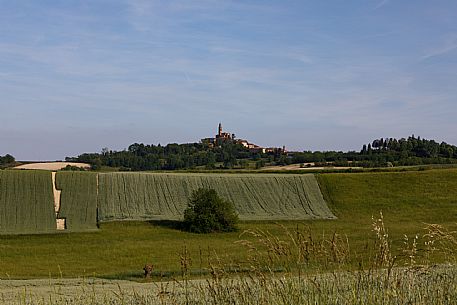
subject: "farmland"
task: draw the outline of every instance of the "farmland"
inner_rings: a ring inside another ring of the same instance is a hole
[[[97,175],[92,173],[77,172],[73,172],[58,172],[56,176],[56,188],[62,190],[61,197],[61,207],[57,217],[66,219],[66,226],[69,231],[78,231],[96,229],[97,227]]]
[[[56,222],[54,210],[54,204],[52,188],[51,173],[44,171],[30,171],[26,172],[14,171],[0,171],[0,234],[11,233],[19,234],[34,233],[43,233],[52,232],[56,227]]]
[[[147,263],[154,263],[153,281],[164,281],[214,275],[208,286],[200,286],[201,282],[189,283],[190,299],[203,304],[218,300],[234,300],[240,297],[251,303],[266,303],[287,296],[292,303],[312,303],[318,301],[333,304],[342,299],[351,304],[363,299],[365,304],[393,304],[409,302],[416,304],[427,304],[427,300],[445,304],[456,295],[455,267],[432,267],[442,263],[453,264],[457,262],[456,226],[457,184],[457,169],[443,169],[439,170],[384,173],[318,174],[317,179],[330,208],[338,218],[331,220],[245,221],[240,223],[240,232],[204,235],[187,233],[175,229],[171,221],[142,221],[102,222],[98,231],[83,233],[39,235],[0,236],[1,279],[95,277],[102,278],[107,284],[97,288],[98,293],[79,295],[81,290],[93,288],[75,285],[67,294],[76,295],[82,304],[90,298],[113,298],[113,304],[123,304],[118,298],[120,289],[125,289],[121,295],[136,304],[172,303],[185,295],[183,285],[170,282],[149,286],[145,283],[119,282],[120,287],[111,280],[118,279],[143,282],[141,268]],[[37,282],[29,281],[39,291],[61,291],[55,287],[45,287]],[[391,265],[396,266],[388,276],[374,269]],[[304,264],[297,264],[301,249],[307,249]],[[210,294],[219,288],[221,293],[233,289],[237,294]],[[158,300],[157,296],[163,288],[167,291],[165,299]],[[297,267],[305,273],[299,282],[296,277]],[[252,295],[245,287],[254,287],[260,295]],[[80,181],[81,177],[67,176],[68,181]],[[255,272],[248,279],[245,275],[245,269]],[[56,280],[57,286],[66,285],[66,280]],[[265,270],[283,270],[277,275]],[[380,210],[385,217],[379,222]],[[426,247],[432,240],[434,248]],[[375,228],[382,233],[376,237]],[[441,226],[428,226],[434,222]],[[131,293],[134,288],[140,295]],[[291,277],[281,276],[290,272]],[[331,270],[331,277],[325,274]]]
[[[457,169],[443,169],[437,170],[385,173],[367,173],[349,174],[345,173],[317,175],[323,193],[332,210],[340,217],[346,219],[352,219],[355,210],[360,217],[353,219],[354,224],[365,226],[369,224],[371,215],[375,215],[382,211],[386,217],[389,226],[403,226],[410,221],[428,223],[455,224],[457,219]]]
[[[187,203],[187,199],[192,191],[200,187],[214,188],[221,196],[234,203],[241,220],[277,220],[334,218],[323,199],[318,185],[314,175],[223,174],[154,174],[132,173],[111,173],[99,175],[99,197],[100,221],[125,219],[136,220],[140,219],[173,220],[181,219]]]
[[[14,167],[16,169],[40,170],[50,170],[55,171],[60,170],[68,166],[73,166],[83,168],[90,168],[90,165],[85,163],[62,162],[61,162],[47,162],[43,163],[28,163],[24,164]]]
[[[10,236],[0,236],[1,277],[22,278],[56,276],[61,274],[65,277],[75,277],[83,275],[94,275],[112,278],[141,279],[141,267],[148,262],[154,263],[156,272],[171,275],[180,273],[180,255],[185,248],[192,260],[192,273],[207,268],[209,261],[218,259],[227,262],[245,261],[249,250],[236,242],[250,237],[242,232],[248,231],[268,232],[282,241],[290,238],[285,228],[291,233],[297,229],[310,231],[316,240],[331,237],[333,233],[347,237],[350,244],[351,259],[347,263],[355,267],[359,261],[367,261],[373,251],[368,246],[373,239],[372,216],[379,217],[379,212],[383,211],[385,223],[392,241],[392,250],[397,251],[404,246],[404,236],[424,236],[426,223],[436,223],[446,226],[451,230],[456,229],[457,181],[457,169],[444,169],[440,170],[388,173],[326,174],[318,175],[318,180],[331,209],[338,218],[333,220],[243,221],[240,225],[240,232],[232,233],[202,235],[183,232],[175,229],[172,221],[145,221],[101,222],[99,230],[92,233]],[[446,258],[438,255],[432,257],[437,262],[444,262]]]
[[[60,207],[57,218],[66,220],[66,231],[73,232],[97,229],[97,222],[121,220],[177,220],[182,219],[189,195],[199,187],[214,188],[220,195],[233,202],[241,219],[248,220],[334,219],[324,200],[315,177],[311,175],[281,175],[193,174],[112,173],[62,172],[58,172],[55,177],[55,186],[60,192]],[[53,214],[52,182],[50,173],[43,171],[3,171],[1,182],[5,191],[1,193],[3,220],[1,233],[14,234],[53,232],[56,228],[56,220]]]

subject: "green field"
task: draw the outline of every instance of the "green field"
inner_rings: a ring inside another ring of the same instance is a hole
[[[323,192],[331,208],[340,218],[347,219],[353,218],[354,225],[364,226],[369,224],[371,215],[375,216],[382,211],[390,226],[403,226],[411,221],[425,223],[431,223],[452,224],[457,222],[457,169],[443,169],[437,170],[388,173],[329,174],[322,174],[317,176]],[[354,211],[361,217],[354,218]]]
[[[349,242],[347,264],[356,268],[361,261],[365,267],[375,250],[373,244],[375,240],[372,228],[372,216],[379,217],[379,211],[383,212],[393,253],[402,256],[406,234],[411,239],[418,234],[418,260],[423,260],[424,228],[428,222],[442,224],[453,230],[457,229],[457,169],[448,169],[417,172],[336,174],[323,174],[318,176],[318,180],[330,207],[339,219],[327,220],[282,221],[278,223],[271,221],[245,221],[240,224],[240,232],[202,235],[188,233],[173,229],[173,222],[115,222],[101,223],[100,230],[91,233],[9,236],[0,236],[0,278],[23,278],[57,276],[72,277],[84,275],[89,276],[94,275],[112,278],[140,279],[143,265],[148,262],[154,263],[156,274],[180,274],[182,252],[188,251],[191,262],[190,270],[196,274],[218,260],[227,263],[246,263],[253,251],[236,241],[247,239],[260,250],[265,249],[257,237],[250,234],[241,234],[245,231],[270,232],[277,240],[290,241],[290,237],[283,227],[289,228],[289,232],[311,232],[316,244],[323,240],[319,252],[323,257],[323,261],[316,259],[316,264],[326,264],[332,259],[324,255],[331,253],[332,239],[334,233]],[[430,258],[435,262],[445,262],[450,258],[437,252]],[[321,265],[309,265],[310,270],[324,270]]]
[[[56,227],[56,222],[54,208],[54,201],[52,189],[51,173],[46,171],[0,171],[0,234],[14,234],[43,233],[55,231]]]
[[[69,231],[80,231],[97,229],[97,175],[92,173],[77,172],[73,172],[58,172],[56,175],[56,188],[62,190],[61,195],[60,208],[58,218],[66,218],[66,226]]]
[[[144,219],[167,220],[174,220],[181,219],[189,197],[192,192],[200,187],[213,188],[224,198],[233,202],[240,218],[244,220],[277,220],[334,218],[323,199],[316,178],[312,175],[224,174],[156,174],[134,173],[107,173],[99,175],[99,217],[100,221],[125,219],[134,220]]]
[[[241,220],[281,220],[330,219],[334,218],[323,198],[314,175],[248,174],[191,174],[179,173],[175,174],[127,173],[57,172],[56,177],[56,188],[61,191],[61,204],[57,217],[66,219],[66,229],[71,232],[93,230],[97,229],[98,222],[122,220],[180,220],[187,205],[188,198],[193,191],[201,187],[213,188],[224,198],[234,203]],[[55,230],[55,220],[50,212],[52,205],[47,206],[48,211],[40,207],[53,202],[51,190],[51,176],[48,172],[30,171],[4,171],[2,181],[4,190],[1,194],[4,206],[2,210],[4,219],[0,228],[0,233],[14,234],[51,232],[49,223],[54,221],[52,226]],[[42,223],[45,214],[49,218]],[[37,219],[30,219],[36,214]]]

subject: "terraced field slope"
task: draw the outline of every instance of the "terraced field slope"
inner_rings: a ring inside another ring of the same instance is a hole
[[[134,220],[143,219],[180,219],[187,204],[187,199],[192,191],[200,187],[214,188],[221,196],[233,202],[241,219],[246,220],[315,219],[334,218],[323,198],[316,180],[313,175],[245,174],[173,174],[139,173],[104,173],[99,175],[99,195],[98,199],[99,213],[99,221],[126,219]]]
[[[0,233],[5,234],[12,233],[16,234],[37,233],[46,233],[56,231],[56,221],[54,207],[51,173],[44,171],[0,171]]]

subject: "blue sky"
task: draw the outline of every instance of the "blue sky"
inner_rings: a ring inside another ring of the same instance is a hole
[[[133,0],[52,1],[48,0],[0,0],[0,155],[10,153],[20,160],[55,160],[85,152],[96,152],[105,147],[118,150],[137,142],[157,144],[194,142],[214,134],[220,120],[228,131],[262,146],[283,146],[295,150],[359,150],[362,145],[378,137],[406,137],[413,134],[457,145],[457,1],[342,0],[328,1],[301,1]]]

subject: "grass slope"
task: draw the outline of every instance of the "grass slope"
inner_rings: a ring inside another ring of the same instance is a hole
[[[405,234],[410,239],[416,235],[420,237],[426,224],[436,223],[452,228],[457,228],[457,169],[443,169],[439,170],[382,173],[332,174],[322,174],[317,176],[322,192],[331,209],[339,219],[332,223],[315,222],[313,226],[323,231],[330,232],[334,231],[343,232],[349,236],[355,249],[365,249],[367,242],[373,235],[372,228],[373,218],[378,219],[382,211],[386,225],[389,229],[389,237],[393,239],[393,249],[403,248]]]
[[[187,201],[192,191],[200,187],[214,188],[220,196],[233,202],[241,220],[262,220],[334,218],[323,199],[314,175],[280,175],[256,174],[252,175],[222,174],[156,174],[134,173],[107,173],[99,175],[99,198],[100,220],[139,219],[164,219],[171,220],[182,219],[183,212],[187,205]]]
[[[52,187],[51,173],[43,171],[20,171],[6,170],[0,172],[0,234],[12,234],[43,233],[55,231],[56,225]]]
[[[457,221],[457,169],[452,169],[435,170],[411,172],[381,173],[337,174],[326,174],[318,175],[319,183],[331,209],[340,217],[346,219],[353,219],[355,225],[363,225],[367,223],[366,218],[370,218],[372,215],[377,216],[381,210],[391,225],[404,223],[412,219],[417,222],[450,224]],[[360,217],[356,218],[353,217],[355,210]]]

